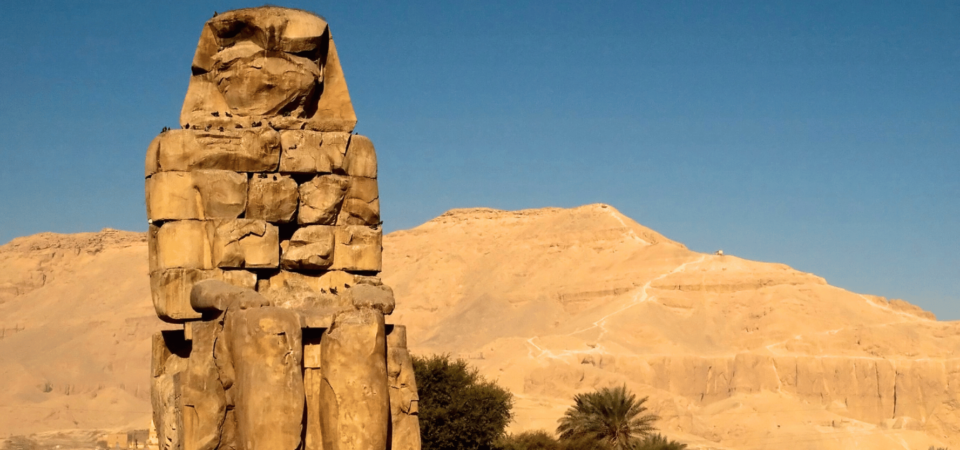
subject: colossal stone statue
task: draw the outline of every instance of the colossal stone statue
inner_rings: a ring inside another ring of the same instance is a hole
[[[159,442],[163,450],[382,450],[419,450],[418,397],[403,326],[385,323],[394,308],[393,292],[376,277],[381,267],[381,236],[376,154],[370,139],[351,133],[357,121],[327,22],[312,13],[277,7],[261,7],[218,14],[204,25],[192,66],[192,75],[180,119],[181,129],[164,131],[148,147],[146,166],[146,203],[148,217],[151,291],[158,317],[184,327],[154,336],[152,398]]]

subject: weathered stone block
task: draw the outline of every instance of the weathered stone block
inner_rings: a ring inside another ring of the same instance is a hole
[[[221,126],[225,129],[233,129],[238,122],[248,128],[253,121],[238,117],[229,118],[226,114],[230,109],[218,88],[215,74],[208,72],[191,77],[181,111],[180,123],[183,128],[191,128],[197,130],[206,130],[211,129],[218,130]]]
[[[411,355],[407,349],[406,328],[401,325],[387,326],[387,364],[391,411],[391,450],[420,450],[421,444],[418,416],[419,408],[419,399]]]
[[[334,226],[313,225],[300,228],[296,230],[290,240],[282,243],[281,268],[292,270],[321,270],[329,268],[332,264],[335,239]]]
[[[320,274],[304,273],[281,270],[275,273],[268,278],[258,280],[257,289],[262,295],[272,300],[276,300],[278,296],[291,296],[300,290],[307,290],[312,293],[330,293],[336,295],[342,294],[345,289],[355,284],[370,283],[367,279],[380,280],[375,277],[361,276],[342,271],[327,271]]]
[[[357,121],[340,63],[334,40],[330,38],[326,60],[323,71],[323,90],[316,107],[316,113],[305,123],[308,129],[326,132],[330,131],[351,132],[355,126]]]
[[[346,192],[350,185],[348,177],[333,175],[321,175],[299,186],[300,204],[297,223],[301,224],[334,225],[339,214]]]
[[[324,133],[306,130],[291,130],[281,132],[281,155],[279,171],[286,173],[330,173],[341,171],[348,141],[350,137],[349,133],[335,132],[328,132]]]
[[[378,186],[377,180],[372,178],[350,177],[350,182],[343,201],[337,221],[337,225],[365,225],[374,227],[380,225],[380,208]]]
[[[215,226],[212,251],[213,265],[220,268],[275,268],[279,266],[279,235],[277,227],[262,220],[242,219],[218,220],[214,222]]]
[[[148,219],[155,221],[216,218],[235,218],[244,212],[247,202],[247,174],[217,170],[203,170],[187,172],[164,172],[156,173],[146,180],[146,202]]]
[[[210,280],[196,282],[190,292],[190,304],[193,310],[208,313],[213,317],[219,316],[220,312],[249,309],[270,306],[270,301],[250,288],[240,287],[218,280]]]
[[[364,272],[379,272],[381,268],[382,240],[382,233],[380,229],[357,225],[348,225],[336,227],[336,243],[334,253],[334,262],[331,269]]]
[[[165,132],[153,139],[149,145],[146,155],[145,166],[145,177],[149,177],[153,174],[159,171],[159,150],[162,137]]]
[[[228,271],[217,269],[206,270],[177,268],[154,272],[150,274],[151,292],[156,312],[161,319],[168,322],[175,323],[201,318],[201,313],[193,309],[190,302],[190,291],[196,283],[205,280],[220,280],[235,286],[251,289],[255,288],[257,279],[254,273],[241,270],[234,270]]]
[[[157,237],[160,228],[158,224],[154,224],[151,222],[148,223],[147,237],[148,251],[148,269],[149,273],[159,270],[158,253],[158,241]]]
[[[299,197],[297,182],[290,177],[276,174],[254,174],[249,181],[247,206],[245,215],[245,219],[256,219],[274,223],[287,223],[292,221],[298,207]]]
[[[280,151],[280,137],[278,132],[267,126],[249,129],[216,131],[180,130],[171,130],[160,135],[157,152],[159,171],[188,171],[204,169],[216,169],[240,172],[267,172],[274,171],[279,167]]]
[[[150,246],[155,248],[155,258],[151,265],[151,270],[161,270],[175,268],[208,269],[214,268],[211,251],[212,231],[212,222],[193,220],[164,222],[153,235],[154,243]]]
[[[154,334],[152,341],[152,354],[151,401],[153,409],[153,419],[160,442],[166,443],[166,449],[181,449],[183,442],[183,422],[181,402],[182,392],[181,374],[187,369],[190,344],[184,338],[182,331],[176,330],[166,330]]]
[[[257,283],[257,291],[272,302],[276,306],[300,311],[305,326],[320,328],[328,327],[335,315],[343,311],[354,309],[353,305],[341,295],[347,287],[358,283],[362,277],[340,271],[329,271],[322,274],[310,274],[280,270],[267,279],[260,279]]]
[[[371,140],[365,136],[357,135],[353,135],[350,139],[346,154],[343,161],[343,169],[347,175],[360,177],[373,178],[377,178],[377,160],[374,146]]]
[[[303,450],[323,450],[322,431],[320,420],[320,391],[322,387],[321,371],[319,369],[319,359],[316,360],[316,365],[312,364],[313,357],[320,358],[320,344],[315,345],[304,344],[304,386],[306,398],[305,405],[305,433],[303,445]]]
[[[151,344],[152,349],[151,354],[151,376],[156,377],[165,374],[166,364],[169,357],[175,354],[185,356],[189,354],[189,346],[184,337],[182,330],[164,330],[153,333]]]
[[[180,374],[182,385],[181,389],[183,410],[183,449],[214,449],[219,444],[222,434],[224,418],[227,410],[227,402],[225,390],[218,370],[223,362],[214,360],[214,349],[220,337],[222,327],[218,320],[190,322],[192,344],[186,370]]]
[[[227,312],[223,336],[232,362],[233,376],[233,395],[240,448],[264,450],[295,450],[301,447],[302,424],[304,413],[305,394],[302,371],[302,333],[297,313],[273,306]]]
[[[350,287],[346,290],[344,295],[348,301],[358,309],[367,308],[373,309],[378,311],[385,315],[391,314],[395,307],[395,301],[394,294],[391,288],[382,284],[377,286],[366,284],[359,284]]]
[[[321,342],[321,372],[323,380],[320,396],[322,435],[325,449],[387,449],[388,424],[390,415],[390,404],[387,381],[385,328],[383,315],[375,310],[365,309],[341,314],[323,336]]]
[[[209,269],[220,268],[278,268],[280,247],[278,228],[262,220],[242,219],[220,219],[207,221],[190,220],[165,222],[155,234],[155,240],[156,256],[151,265],[151,270],[159,270],[175,268]]]
[[[320,392],[322,387],[321,360],[321,337],[324,330],[307,328],[303,330],[303,361],[304,387],[306,396],[305,409],[305,419],[304,424],[305,428],[304,445],[303,450],[324,450],[322,444],[322,432],[320,420],[321,407],[320,402]]]
[[[303,367],[311,369],[319,369],[321,366],[321,352],[320,341],[319,339],[315,342],[310,343],[304,342],[304,352]],[[317,389],[316,393],[319,393],[319,389]],[[316,332],[321,330],[312,330]],[[319,372],[315,374],[319,376]]]

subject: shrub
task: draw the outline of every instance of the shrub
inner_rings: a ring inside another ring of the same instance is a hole
[[[515,435],[509,435],[499,441],[497,447],[501,450],[559,450],[559,445],[556,439],[555,439],[546,432],[541,430],[530,432],[525,432]]]
[[[588,439],[576,439],[558,440],[543,430],[529,432],[525,432],[515,435],[511,435],[501,439],[498,443],[498,450],[608,450],[609,446],[602,442],[598,442]]]
[[[513,403],[512,394],[494,383],[486,380],[462,359],[451,361],[449,355],[436,355],[429,357],[412,357],[418,387],[419,401],[419,419],[423,450],[487,450],[495,448],[495,442],[504,436],[504,431],[512,416],[511,410]]]

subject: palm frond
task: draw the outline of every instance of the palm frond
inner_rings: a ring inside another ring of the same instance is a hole
[[[648,410],[644,405],[647,397],[638,400],[634,394],[629,392],[625,386],[610,388],[603,388],[598,391],[578,394],[574,398],[574,404],[559,421],[557,432],[562,440],[572,440],[589,439],[606,444],[615,450],[625,450],[631,448],[642,438],[655,431],[653,424],[658,418],[655,414],[642,414]]]

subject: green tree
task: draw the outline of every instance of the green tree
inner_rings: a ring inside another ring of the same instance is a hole
[[[635,395],[629,392],[625,386],[613,388],[605,388],[594,392],[578,394],[574,397],[575,404],[565,412],[564,416],[559,420],[560,424],[557,430],[561,441],[586,439],[608,445],[614,450],[627,450],[639,443],[639,439],[656,430],[652,424],[659,418],[654,414],[643,414],[647,409],[643,404],[647,401],[647,397],[637,400]]]
[[[412,357],[418,387],[419,401],[419,419],[423,450],[493,450],[498,439],[504,436],[504,431],[512,416],[513,399],[509,392],[492,382],[486,380],[462,359],[451,361],[449,355],[436,355],[428,357]]]
[[[543,430],[529,431],[514,435],[510,435],[503,438],[499,441],[497,447],[501,450],[560,450],[560,447],[556,439]]]

